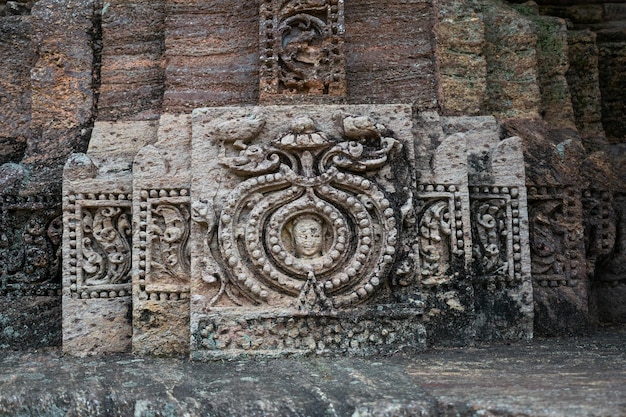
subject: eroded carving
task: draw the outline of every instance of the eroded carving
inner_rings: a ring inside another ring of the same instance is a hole
[[[428,286],[449,283],[452,277],[449,273],[450,268],[459,264],[459,260],[464,256],[464,240],[462,214],[461,210],[462,202],[455,186],[433,185],[419,185],[418,189],[417,214],[417,223],[418,239],[416,244],[418,253],[413,255],[417,260],[417,269],[421,284]]]
[[[314,352],[318,353],[333,352],[374,353],[387,351],[391,348],[409,347],[420,349],[425,348],[426,332],[422,324],[415,321],[417,317],[414,311],[398,310],[394,312],[367,311],[347,320],[342,316],[321,314],[314,316],[291,315],[292,313],[255,315],[244,317],[214,316],[200,321],[196,338],[199,348],[211,351],[212,356],[219,350],[226,350],[228,356],[232,356],[233,352],[247,353],[268,352]]]
[[[606,261],[609,255],[611,254],[616,241],[617,227],[616,229],[617,222],[612,193],[607,191],[595,190],[583,190],[582,202],[584,213],[583,219],[585,227],[585,240],[586,256],[591,268],[590,274],[593,274],[596,263]]]
[[[343,50],[344,25],[343,20],[343,0],[312,0],[302,1],[268,0],[260,3],[260,57],[261,61],[260,82],[261,99],[283,95],[338,96],[345,96],[345,60]]]
[[[50,201],[44,198],[34,197],[3,196],[0,201],[0,218],[2,222],[0,226],[0,294],[31,295],[55,295],[60,291],[61,237],[61,231],[60,210],[58,206],[58,201]]]
[[[573,194],[569,190],[546,187],[530,187],[528,196],[529,202],[529,224],[531,259],[531,267],[534,280],[543,286],[551,286],[555,287],[561,285],[576,286],[578,278],[578,239],[580,231],[576,232],[574,223],[570,220],[573,216],[571,210],[575,203]]]
[[[487,186],[483,187],[472,187],[471,192],[471,203],[473,250],[473,261],[475,273],[486,285],[518,285],[522,279],[522,246],[520,224],[520,212],[519,191],[517,187],[510,187]]]

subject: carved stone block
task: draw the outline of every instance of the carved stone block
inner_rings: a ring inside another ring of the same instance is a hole
[[[131,168],[134,155],[146,142],[154,140],[156,124],[152,122],[101,122],[96,124],[87,154],[73,154],[66,162],[63,181],[63,352],[76,355],[98,354],[130,351],[132,330],[131,322],[132,294],[131,273],[132,269],[133,201]]]
[[[344,0],[308,0],[304,1],[262,0],[260,4],[260,26],[259,30],[260,48],[260,101],[268,103],[284,102],[296,98],[300,104],[308,99],[316,101],[335,102],[346,95],[345,59],[343,50],[344,36]]]
[[[421,302],[411,305],[395,302],[392,297],[398,286],[394,271],[401,248],[403,214],[412,211],[413,176],[409,169],[413,155],[411,135],[411,109],[406,106],[299,106],[292,107],[219,108],[195,110],[193,116],[192,171],[192,357],[232,355],[241,353],[270,355],[281,352],[283,345],[277,345],[268,338],[249,346],[234,345],[204,336],[213,327],[224,333],[237,334],[241,320],[248,322],[252,316],[262,318],[243,327],[253,332],[272,326],[280,318],[299,321],[286,332],[307,331],[317,335],[326,316],[343,328],[353,326],[368,307],[385,306],[390,310],[410,308],[412,317],[421,315]],[[288,347],[302,353],[320,350],[318,344],[293,342],[299,345]],[[344,351],[346,345],[325,344],[321,351]]]
[[[485,340],[517,340],[533,337],[532,293],[528,239],[527,204],[525,182],[525,171],[521,139],[517,137],[500,139],[497,121],[492,117],[447,117],[442,122],[445,132],[465,141],[467,148],[471,234],[471,267],[467,269],[472,281],[476,337]]]
[[[143,147],[135,157],[133,167],[133,223],[137,226],[133,238],[133,349],[134,353],[164,355],[187,354],[189,350],[189,301],[190,279],[190,226],[191,222],[190,199],[190,175],[189,160],[191,140],[191,126],[189,115],[176,116],[164,115],[160,120],[156,143]]]
[[[577,217],[573,211],[580,202],[572,190],[559,187],[530,187],[528,193],[529,203],[529,225],[531,244],[531,264],[533,279],[540,286],[547,287],[568,286],[572,287],[576,286],[581,278],[580,270],[582,259],[578,259],[582,234],[573,229],[577,226],[573,220]]]
[[[26,346],[33,348],[56,346],[61,343],[61,330],[59,324],[61,317],[60,299],[61,295],[61,220],[60,201],[56,198],[37,196],[21,196],[14,190],[7,186],[7,174],[5,170],[0,175],[3,179],[0,194],[0,313],[0,349],[22,349]]]
[[[589,324],[589,282],[586,271],[582,217],[582,205],[580,195],[573,187],[531,186],[528,189],[529,213],[529,230],[532,274],[534,285],[533,291],[535,316],[542,318],[534,323],[535,331],[542,334],[555,334],[566,331],[570,332],[584,330]]]
[[[245,356],[273,356],[289,354],[382,354],[403,349],[423,349],[428,344],[465,344],[476,338],[513,340],[532,335],[532,297],[524,167],[518,138],[499,140],[495,118],[441,118],[435,113],[414,114],[408,105],[323,105],[200,108],[189,115],[162,115],[157,125],[143,125],[146,136],[139,141],[137,128],[121,131],[124,124],[101,124],[88,155],[72,155],[64,171],[64,350],[75,355],[130,350],[138,354],[187,355],[199,360]],[[133,146],[123,150],[119,141],[136,138]]]

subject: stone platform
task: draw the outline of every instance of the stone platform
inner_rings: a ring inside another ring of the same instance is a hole
[[[407,355],[400,352],[390,357],[356,358],[291,358],[276,360],[227,361],[196,363],[181,359],[147,358],[125,355],[85,358],[63,357],[59,351],[35,352],[4,352],[0,361],[0,416],[332,416],[420,416],[424,417],[481,416],[608,416],[626,416],[626,327],[608,329],[587,337],[556,339],[543,339],[507,346],[439,349],[416,355]]]

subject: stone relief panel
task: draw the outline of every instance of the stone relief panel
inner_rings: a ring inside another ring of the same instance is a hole
[[[192,182],[192,232],[195,247],[192,252],[192,277],[192,316],[195,308],[199,317],[229,308],[244,312],[279,308],[304,317],[371,304],[372,300],[388,291],[401,233],[402,213],[396,202],[411,205],[411,178],[406,167],[406,152],[403,147],[412,145],[401,136],[410,126],[410,119],[395,123],[401,132],[393,130],[379,119],[389,120],[389,109],[383,107],[376,115],[369,106],[304,106],[297,108],[208,109],[197,115],[197,130],[194,123],[193,163],[197,158],[214,161],[202,170],[194,170]],[[409,108],[389,106],[395,111],[411,115]],[[195,328],[196,345],[203,349],[200,334]],[[266,344],[261,350],[274,348]]]
[[[66,276],[70,281],[69,290],[72,298],[109,298],[130,296],[131,246],[132,227],[131,222],[131,194],[119,193],[83,194],[71,194],[64,197],[64,221],[68,250],[64,260],[68,266]]]
[[[35,295],[48,296],[59,295],[61,290],[61,244],[62,230],[61,213],[58,200],[40,196],[25,197],[10,195],[0,196],[0,267],[0,295]]]
[[[520,285],[523,279],[522,264],[522,247],[520,205],[520,195],[518,187],[496,186],[470,187],[474,266],[475,272],[485,284],[498,287],[507,286],[514,287]]]
[[[544,287],[554,287],[563,286],[576,287],[581,278],[580,269],[583,259],[579,259],[581,255],[581,230],[576,230],[576,224],[571,219],[575,218],[574,212],[580,201],[571,189],[554,187],[528,187],[529,211],[529,226],[531,257],[531,268],[534,281]]]
[[[135,227],[133,239],[133,326],[132,349],[135,354],[180,355],[189,353],[189,302],[191,267],[190,234],[191,230],[190,183],[191,126],[189,115],[163,115],[159,121],[156,141],[140,149],[133,161],[133,223]]]
[[[189,189],[153,189],[139,191],[138,218],[139,216],[137,240],[134,244],[135,254],[139,261],[137,270],[139,290],[138,298],[144,300],[160,301],[186,299],[189,294],[190,264],[189,233],[190,222]]]
[[[346,93],[345,60],[343,49],[344,37],[344,0],[262,0],[260,4],[260,101],[278,101],[282,98],[298,96],[298,100],[302,100],[303,96],[324,97],[331,100],[344,97]]]
[[[463,227],[462,201],[458,186],[438,184],[420,184],[417,188],[417,217],[418,249],[414,254],[418,260],[414,266],[420,284],[426,287],[450,283],[453,279],[452,270],[459,268],[463,269],[465,253],[465,241]]]

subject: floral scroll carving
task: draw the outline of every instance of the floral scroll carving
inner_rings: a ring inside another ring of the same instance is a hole
[[[544,187],[529,187],[529,224],[531,256],[531,265],[533,277],[540,285],[557,287],[561,285],[576,286],[579,275],[578,245],[579,233],[575,230],[578,226],[570,219],[574,218],[571,211],[575,204],[574,195],[567,189]]]
[[[131,247],[132,228],[131,221],[131,196],[123,193],[96,194],[88,195],[80,194],[66,196],[65,212],[69,251],[68,256],[70,283],[70,290],[73,296],[79,298],[109,298],[130,295],[130,274],[132,262]]]
[[[135,245],[137,249],[138,265],[138,280],[141,299],[162,300],[175,300],[187,297],[189,290],[190,268],[190,256],[189,241],[191,214],[189,206],[189,191],[185,189],[151,189],[139,191],[139,204],[138,223],[139,227],[138,240]]]

